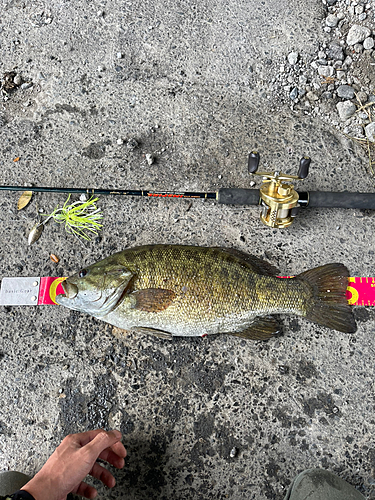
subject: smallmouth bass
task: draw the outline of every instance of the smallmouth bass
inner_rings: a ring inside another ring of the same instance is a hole
[[[124,250],[83,269],[62,283],[64,293],[56,296],[56,302],[69,308],[87,313],[121,329],[145,332],[164,338],[176,336],[203,336],[211,334],[225,333],[248,339],[265,340],[280,332],[281,324],[271,315],[288,313],[301,316],[320,325],[343,332],[351,333],[357,330],[354,317],[346,298],[348,271],[344,265],[336,263],[324,265],[304,272],[293,278],[278,278],[276,269],[263,260],[234,249],[230,249],[175,245],[148,245]]]

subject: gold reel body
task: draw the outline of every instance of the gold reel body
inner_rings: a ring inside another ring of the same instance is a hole
[[[305,156],[300,160],[300,164],[297,176],[280,173],[276,170],[273,174],[266,172],[257,172],[260,158],[259,153],[254,151],[249,154],[248,170],[250,174],[263,176],[263,182],[260,188],[261,208],[260,218],[265,225],[275,228],[284,228],[291,225],[299,210],[299,196],[290,181],[303,179],[307,177],[311,160],[310,158]]]
[[[295,216],[293,210],[298,204],[299,195],[294,189],[294,185],[283,183],[278,183],[273,180],[269,181],[265,181],[260,188],[260,196],[262,200],[260,218],[264,224],[270,227],[283,228],[287,227],[292,223]]]

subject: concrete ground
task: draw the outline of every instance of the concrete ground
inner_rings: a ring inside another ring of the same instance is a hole
[[[215,191],[220,187],[250,187],[246,164],[248,151],[255,148],[262,154],[262,166],[296,172],[300,156],[307,153],[313,160],[310,176],[299,185],[299,189],[373,191],[373,183],[366,170],[366,156],[355,144],[317,119],[291,111],[267,91],[269,79],[277,72],[276,62],[293,50],[309,52],[319,41],[324,10],[320,0],[277,0],[164,2],[134,1],[0,0],[0,74],[13,71],[33,86],[17,86],[0,105],[1,184],[142,189]],[[261,344],[227,336],[199,339],[176,339],[172,342],[118,330],[86,315],[55,306],[0,308],[0,468],[35,473],[66,434],[98,427],[122,429],[129,457],[123,471],[115,473],[119,484],[111,491],[100,489],[101,499],[281,499],[294,476],[306,468],[319,467],[331,470],[357,487],[369,499],[375,499],[374,338],[375,314],[372,308],[355,308],[358,331],[351,335],[332,331],[293,317],[284,317],[285,335]],[[266,258],[286,275],[338,260],[349,267],[351,276],[373,276],[375,218],[370,211],[307,209],[288,230],[273,230],[261,225],[256,208],[218,205],[214,202],[101,197],[99,203],[105,215],[101,236],[84,245],[65,233],[61,225],[49,223],[39,241],[29,248],[26,235],[37,220],[37,208],[51,211],[66,200],[64,195],[39,194],[23,212],[17,212],[18,193],[0,193],[1,238],[0,242],[1,276],[64,276],[126,247],[150,243],[171,243],[233,247]],[[144,155],[152,154],[156,161],[149,166]],[[52,252],[61,259],[57,265],[49,259]]]

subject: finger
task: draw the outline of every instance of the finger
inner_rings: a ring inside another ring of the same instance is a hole
[[[115,430],[116,431],[100,431],[86,446],[88,454],[95,459],[107,448],[112,447],[115,443],[119,442],[122,436],[119,431]]]
[[[119,469],[123,468],[123,467],[125,463],[124,458],[121,457],[112,451],[108,449],[106,450],[105,450],[100,454],[98,458],[102,460],[107,462],[113,466]]]
[[[106,486],[110,488],[114,487],[116,483],[115,479],[111,472],[106,469],[98,463],[95,463],[92,468],[90,472],[90,475],[95,478],[99,480]]]
[[[112,451],[121,457],[124,458],[127,456],[127,452],[122,442],[120,441],[111,446],[110,448]]]
[[[78,487],[74,489],[72,493],[76,493],[76,494],[88,499],[92,500],[96,497],[98,493],[96,489],[92,486],[84,482],[81,482]]]
[[[107,454],[109,454],[113,453],[119,457],[124,458],[126,457],[127,453],[124,446],[121,442],[122,441],[118,441],[118,442],[108,448],[107,448],[101,453],[100,458],[101,458],[108,461]]]
[[[107,432],[102,429],[97,429],[93,430],[90,430],[85,432],[79,433],[78,433],[74,435],[81,446],[84,446],[90,442],[100,433]]]

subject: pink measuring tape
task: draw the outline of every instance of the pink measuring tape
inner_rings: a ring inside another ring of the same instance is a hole
[[[56,295],[64,293],[61,284],[67,277],[7,277],[2,279],[0,294],[0,305],[52,305],[56,304]],[[349,305],[368,306],[375,306],[375,277],[350,277],[348,280],[348,285],[346,294]]]

